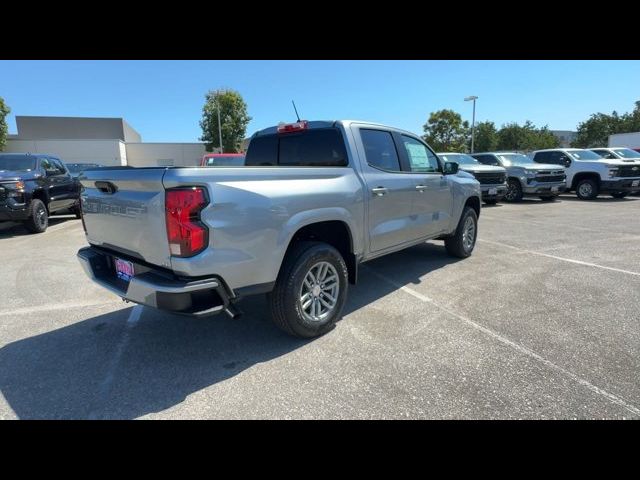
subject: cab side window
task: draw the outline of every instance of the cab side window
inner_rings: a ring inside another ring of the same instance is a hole
[[[67,172],[65,167],[60,160],[53,158],[50,159],[50,160],[54,167],[57,171],[57,175],[65,175]]]
[[[42,168],[47,176],[53,176],[58,174],[58,170],[57,168],[49,158],[41,158],[41,159],[40,163]]]
[[[612,152],[605,150],[593,150],[594,152],[606,159],[616,159],[616,158]]]
[[[387,171],[396,172],[400,172],[401,170],[398,154],[396,150],[395,144],[391,133],[387,131],[367,129],[360,129],[360,133],[365,152],[366,161],[372,167]]]
[[[563,166],[568,162],[566,161],[570,160],[567,155],[563,152],[557,151],[553,151],[555,152],[551,152],[551,154],[549,158],[548,159],[548,163],[557,165],[561,165]]]
[[[409,166],[412,172],[419,173],[432,173],[440,171],[438,159],[435,154],[428,149],[424,144],[413,138],[405,135],[400,135],[409,160]]]

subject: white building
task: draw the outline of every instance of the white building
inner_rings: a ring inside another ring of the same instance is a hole
[[[128,165],[136,167],[155,166],[190,166],[199,165],[201,158],[206,152],[204,143],[143,143],[140,134],[121,118],[55,117],[25,116],[16,116],[17,135],[9,135],[4,152],[18,152],[47,153],[57,156],[67,163],[98,163],[107,166]]]

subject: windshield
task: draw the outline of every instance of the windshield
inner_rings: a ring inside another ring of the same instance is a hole
[[[238,156],[236,157],[207,157],[205,166],[243,166],[245,162],[245,156]]]
[[[638,152],[628,148],[622,148],[620,149],[614,149],[613,151],[622,158],[629,159],[640,159],[640,152]]]
[[[574,158],[578,160],[601,160],[604,158],[593,151],[587,150],[569,150],[567,153],[571,155]]]
[[[481,164],[476,159],[470,156],[465,154],[453,153],[439,153],[438,156],[447,162],[455,162],[459,164],[476,165]]]
[[[28,171],[32,170],[36,168],[36,159],[30,156],[24,155],[0,155],[0,171]]]
[[[514,165],[531,164],[535,163],[531,158],[523,154],[498,154],[497,156],[499,157],[504,165],[509,166]]]

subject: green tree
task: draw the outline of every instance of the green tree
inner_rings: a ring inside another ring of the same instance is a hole
[[[452,110],[444,109],[434,112],[432,112],[427,122],[423,127],[425,135],[423,137],[426,142],[435,150],[444,152],[449,151],[466,152],[469,135],[469,126],[467,121],[463,122],[460,114]]]
[[[241,143],[245,136],[247,126],[251,119],[247,112],[247,106],[241,95],[236,91],[229,89],[220,89],[207,92],[200,124],[203,133],[200,140],[206,142],[206,150],[210,152],[219,147],[218,107],[220,112],[223,150],[226,153],[237,153],[241,147]]]
[[[624,123],[628,123],[630,128],[632,123],[632,119],[630,115],[626,114],[621,118],[615,110],[611,114],[597,113],[591,115],[589,119],[579,124],[577,130],[577,136],[570,146],[581,148],[588,148],[608,145],[608,136],[615,133],[625,133]]]
[[[8,134],[8,126],[6,120],[6,116],[10,113],[11,109],[5,104],[4,99],[0,96],[0,151],[3,151],[5,147]]]
[[[475,125],[474,140],[474,151],[479,152],[493,151],[497,148],[498,140],[498,132],[493,122],[486,121],[484,122],[480,122]]]
[[[497,146],[497,150],[505,150],[528,151],[549,148],[554,148],[559,146],[559,141],[546,126],[538,128],[531,122],[527,120],[522,126],[515,122],[509,123],[502,126],[497,135],[498,139]]]

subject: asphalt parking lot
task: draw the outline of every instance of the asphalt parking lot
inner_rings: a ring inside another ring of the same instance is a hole
[[[179,317],[128,304],[89,282],[74,256],[85,241],[80,221],[67,217],[53,218],[46,234],[30,235],[18,224],[0,224],[0,292],[0,418],[309,418],[400,419],[443,418],[489,419],[500,418],[640,418],[640,196],[617,201],[607,197],[583,203],[571,195],[550,204],[534,200],[482,208],[477,248],[472,257],[463,261],[447,257],[441,242],[430,242],[363,265],[359,286],[351,288],[343,320],[329,334],[312,341],[295,340],[276,329],[268,319],[263,296],[243,302],[244,317],[234,321],[223,315],[202,321]]]

